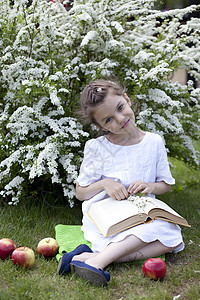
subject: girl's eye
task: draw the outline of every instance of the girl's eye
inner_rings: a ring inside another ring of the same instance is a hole
[[[118,107],[118,111],[121,111],[123,109],[123,105],[121,105]]]
[[[110,117],[108,118],[107,118],[105,123],[108,123],[112,121],[112,118]]]

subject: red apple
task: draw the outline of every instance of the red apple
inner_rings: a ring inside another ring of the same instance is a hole
[[[12,254],[11,256],[13,263],[24,267],[28,269],[32,267],[34,265],[35,261],[35,255],[33,250],[27,247],[20,247],[16,249],[15,249]]]
[[[6,238],[2,238],[0,241],[0,259],[4,260],[11,255],[11,254],[16,248],[16,246],[14,242],[10,239]]]
[[[53,238],[50,237],[46,238],[45,238],[40,241],[37,246],[37,251],[39,255],[42,255],[47,258],[50,258],[54,256],[58,253],[59,246],[57,241]]]
[[[155,280],[164,278],[164,277],[166,273],[166,265],[164,261],[160,258],[150,258],[144,262],[143,267],[143,271],[144,275],[145,275],[150,278]]]

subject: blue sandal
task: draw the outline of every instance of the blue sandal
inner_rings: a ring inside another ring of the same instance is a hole
[[[87,280],[92,284],[98,286],[107,286],[107,282],[110,280],[110,276],[109,272],[99,269],[93,267],[83,262],[79,261],[73,261],[70,263],[70,267],[73,274],[74,272],[77,276]]]
[[[78,255],[85,252],[90,252],[90,253],[94,252],[90,249],[90,247],[85,244],[82,244],[80,245],[72,251],[68,253],[65,253],[60,260],[57,270],[57,274],[61,275],[65,273],[69,273],[70,271],[70,264],[72,260],[72,258],[76,255]]]

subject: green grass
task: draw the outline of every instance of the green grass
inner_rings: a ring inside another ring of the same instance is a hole
[[[200,190],[199,179],[200,181],[200,173],[187,168],[183,164],[173,161],[177,167],[172,169],[173,175],[178,179],[176,187],[173,191],[160,197],[187,219],[192,226],[191,228],[182,227],[182,232],[186,246],[184,250],[177,254],[166,254],[167,273],[163,281],[153,281],[143,276],[142,269],[142,262],[132,262],[120,264],[112,264],[107,269],[111,274],[111,280],[106,288],[100,287],[95,287],[71,274],[64,276],[60,276],[56,274],[57,264],[56,258],[48,260],[42,257],[39,257],[36,251],[37,243],[44,237],[55,237],[55,232],[54,227],[58,224],[81,224],[81,214],[80,205],[78,204],[72,209],[63,205],[50,205],[45,201],[36,203],[28,201],[21,203],[15,207],[0,204],[0,238],[7,237],[15,241],[17,247],[22,246],[27,246],[31,248],[35,251],[36,259],[35,265],[32,269],[28,270],[13,265],[11,260],[0,261],[0,300],[15,299],[60,299],[73,299],[80,300],[84,299],[127,300],[141,299],[145,300],[150,299],[173,299],[174,296],[180,295],[180,299],[200,299],[200,261],[199,257],[200,249],[200,204],[199,200]],[[182,190],[181,188],[186,178],[188,183],[194,180],[194,184]]]

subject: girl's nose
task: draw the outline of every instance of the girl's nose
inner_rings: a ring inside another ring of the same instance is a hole
[[[124,116],[122,114],[117,114],[116,117],[117,124],[118,122],[119,124],[124,121]]]

